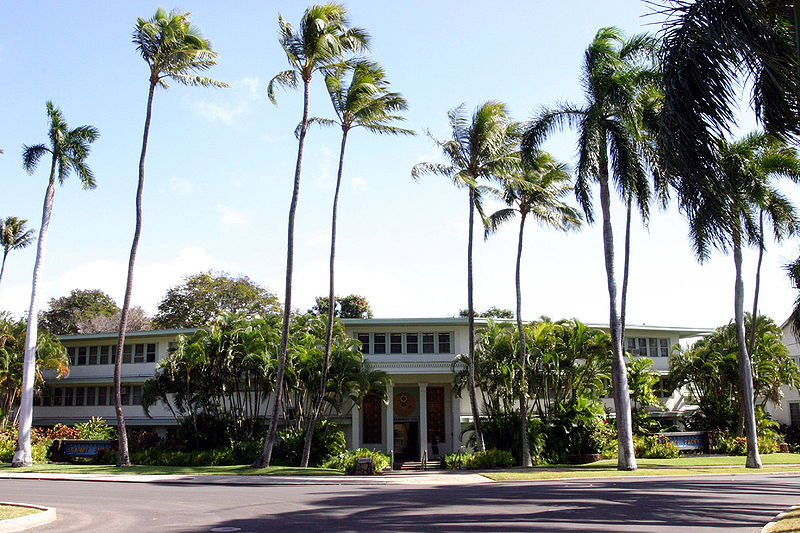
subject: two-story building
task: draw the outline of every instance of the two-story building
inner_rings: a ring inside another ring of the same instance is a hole
[[[343,320],[347,334],[362,343],[364,356],[374,368],[385,371],[391,378],[388,404],[369,396],[360,408],[354,408],[341,421],[350,448],[366,447],[395,452],[399,458],[418,459],[425,449],[431,455],[431,441],[438,441],[440,454],[460,450],[462,428],[473,421],[467,395],[462,398],[454,391],[452,362],[457,355],[468,352],[468,320],[464,318],[421,318],[379,319],[347,319]],[[36,401],[34,409],[34,425],[74,424],[99,415],[114,424],[113,378],[117,333],[100,334],[60,336],[61,341],[67,348],[71,364],[70,375],[59,381],[51,381],[50,394]],[[122,403],[127,425],[164,429],[176,424],[175,418],[165,406],[157,405],[150,409],[150,417],[146,416],[141,406],[142,385],[154,372],[157,363],[167,355],[170,346],[179,334],[192,334],[194,329],[160,330],[128,333],[122,356]],[[651,357],[656,369],[665,375],[668,369],[668,356],[672,346],[685,339],[711,333],[707,329],[628,325],[626,329],[626,350],[635,355]],[[680,394],[674,394],[666,400],[668,413],[678,414],[686,407]],[[606,331],[608,326],[589,325]],[[478,329],[486,321],[476,319]]]

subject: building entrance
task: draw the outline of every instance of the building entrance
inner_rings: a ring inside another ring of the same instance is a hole
[[[394,425],[394,448],[396,461],[414,461],[419,460],[419,424],[416,420],[406,422],[396,422]]]

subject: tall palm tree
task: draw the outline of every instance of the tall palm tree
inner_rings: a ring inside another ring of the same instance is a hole
[[[452,132],[452,139],[442,141],[430,136],[448,160],[448,164],[432,163],[419,163],[412,168],[412,178],[417,179],[424,174],[435,174],[448,177],[456,187],[468,189],[469,210],[467,256],[468,340],[469,394],[476,435],[477,446],[481,450],[485,450],[475,386],[475,345],[472,260],[474,223],[474,215],[477,207],[482,217],[480,180],[500,179],[518,164],[518,126],[512,121],[504,104],[496,101],[487,101],[476,109],[471,118],[467,115],[463,104],[447,113]]]
[[[274,403],[271,410],[270,427],[262,451],[254,462],[253,467],[265,467],[269,465],[278,425],[283,381],[285,372],[291,311],[294,237],[294,224],[299,192],[304,143],[308,128],[310,83],[314,72],[324,71],[341,62],[346,53],[357,53],[368,48],[368,34],[361,28],[350,28],[345,6],[334,3],[310,6],[305,10],[298,32],[279,15],[280,42],[291,68],[279,73],[270,80],[267,90],[269,99],[276,104],[274,89],[278,86],[297,88],[299,76],[303,83],[303,112],[301,121],[297,129],[298,146],[292,196],[288,216],[286,279],[281,345],[279,354]]]
[[[663,0],[665,19],[661,51],[664,97],[664,109],[659,140],[661,156],[678,192],[681,207],[690,219],[702,216],[700,209],[724,212],[726,207],[719,203],[725,197],[722,173],[716,165],[715,138],[731,129],[739,103],[739,81],[742,76],[752,80],[751,103],[767,133],[797,138],[800,133],[800,78],[797,71],[797,62],[800,57],[800,3],[781,0]],[[718,232],[730,233],[730,228],[719,227]]]
[[[534,153],[551,131],[569,126],[576,127],[579,135],[578,146],[579,159],[575,193],[589,223],[594,222],[591,187],[594,181],[599,182],[603,229],[604,256],[609,297],[610,329],[613,350],[612,377],[619,446],[618,469],[636,470],[632,435],[631,408],[622,341],[623,333],[617,301],[617,285],[614,261],[614,243],[611,219],[611,178],[625,200],[632,198],[645,218],[649,210],[650,191],[640,129],[640,95],[652,85],[656,77],[652,59],[654,40],[645,34],[636,35],[626,40],[617,28],[601,28],[586,51],[580,80],[585,89],[586,104],[582,107],[564,103],[552,109],[543,109],[527,127],[522,142],[523,153]]]
[[[136,223],[129,259],[125,294],[121,310],[114,375],[115,407],[119,440],[119,452],[117,466],[130,466],[126,429],[121,400],[121,356],[124,346],[133,282],[133,275],[142,222],[142,200],[146,154],[151,117],[153,99],[156,87],[168,89],[167,80],[171,79],[184,85],[208,87],[228,87],[225,83],[197,74],[214,66],[217,62],[218,54],[212,51],[210,41],[204,39],[198,29],[190,24],[189,13],[169,12],[159,8],[149,20],[138,18],[132,37],[133,42],[149,68],[149,87],[141,152],[139,162],[136,198]]]
[[[42,218],[37,245],[37,250],[32,279],[31,299],[28,316],[25,345],[18,445],[12,461],[13,466],[30,466],[32,462],[30,437],[33,411],[33,396],[36,371],[36,360],[37,320],[30,317],[38,317],[38,287],[44,263],[50,218],[53,206],[56,178],[61,185],[67,179],[73,170],[78,177],[84,189],[91,189],[96,186],[93,173],[86,163],[90,150],[90,144],[98,138],[99,134],[96,128],[86,125],[70,129],[65,121],[61,110],[48,101],[46,107],[49,122],[48,133],[50,145],[40,144],[23,147],[23,166],[29,174],[33,173],[42,157],[51,154],[51,165],[49,179],[44,200]]]
[[[695,252],[701,262],[709,256],[711,246],[725,252],[732,250],[736,274],[734,290],[734,316],[738,346],[738,363],[742,418],[748,443],[746,466],[750,468],[761,468],[761,462],[758,449],[754,399],[752,363],[746,343],[744,308],[744,289],[742,275],[742,248],[749,244],[762,245],[762,238],[759,233],[758,212],[766,215],[777,232],[795,233],[798,221],[791,203],[769,183],[768,179],[777,173],[762,166],[765,162],[761,157],[764,147],[769,141],[762,133],[752,133],[739,140],[730,142],[722,138],[717,138],[714,143],[716,161],[715,165],[721,173],[716,182],[725,186],[721,191],[725,196],[715,201],[715,207],[700,210],[698,216],[691,220],[690,231]],[[720,213],[719,205],[725,210]]]
[[[2,278],[8,254],[12,250],[22,249],[28,246],[33,242],[34,230],[25,228],[27,220],[9,216],[4,220],[0,220],[0,246],[3,250],[3,255],[2,264],[0,267],[0,282]]]
[[[520,277],[524,227],[526,219],[529,215],[542,226],[548,226],[564,231],[580,228],[581,214],[568,205],[562,199],[572,192],[571,177],[565,164],[557,162],[547,152],[540,152],[521,164],[519,174],[512,174],[506,177],[499,195],[509,207],[498,210],[489,217],[486,236],[495,231],[500,225],[519,214],[520,219],[515,277],[516,291],[516,318],[519,340],[519,359],[521,379],[519,383],[519,395],[521,422],[522,454],[522,466],[532,466],[528,431],[526,363],[526,339],[521,312],[522,301]]]
[[[372,133],[385,134],[413,134],[414,131],[394,126],[391,123],[405,119],[395,113],[407,109],[407,102],[399,93],[389,92],[384,70],[379,64],[365,60],[359,60],[350,65],[342,65],[331,70],[326,76],[326,85],[337,119],[333,121],[322,119],[313,119],[313,121],[329,125],[337,124],[342,132],[339,163],[332,210],[330,255],[329,264],[329,289],[328,302],[335,302],[334,289],[334,273],[337,211],[343,168],[346,143],[350,130],[360,127]],[[328,305],[328,315],[326,337],[319,392],[308,420],[301,463],[302,468],[308,466],[315,424],[322,411],[329,369],[334,320],[335,305]],[[350,73],[349,85],[346,77]]]

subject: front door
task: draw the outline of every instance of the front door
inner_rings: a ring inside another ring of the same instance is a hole
[[[398,461],[416,461],[419,457],[419,424],[415,421],[394,423],[394,445],[395,459]]]

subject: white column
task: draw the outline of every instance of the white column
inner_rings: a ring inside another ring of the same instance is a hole
[[[455,389],[453,388],[451,397],[452,409],[451,408],[452,414],[452,447],[451,451],[454,453],[459,451],[461,446],[461,442],[460,438],[461,434],[461,425],[460,421],[461,417],[461,398],[456,393]]]
[[[428,446],[427,431],[427,383],[419,383],[419,423],[420,461],[424,452],[427,451]]]
[[[358,449],[361,443],[360,440],[360,430],[361,412],[358,406],[354,405],[351,414],[351,449]]]
[[[390,383],[387,388],[388,402],[389,402],[386,408],[386,421],[385,419],[386,428],[384,437],[386,445],[386,450],[387,454],[391,452],[394,446],[394,420],[393,403],[394,401],[393,384]]]

